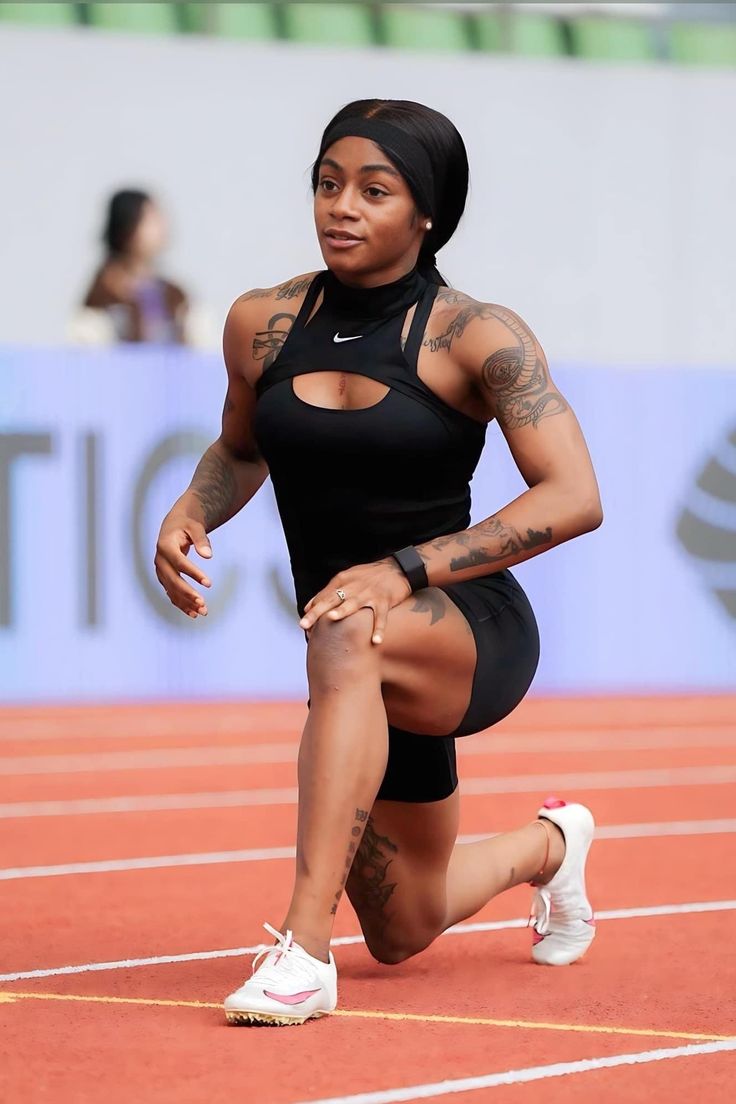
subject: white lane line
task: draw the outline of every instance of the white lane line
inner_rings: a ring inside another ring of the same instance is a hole
[[[693,836],[717,834],[736,834],[736,818],[723,818],[723,819],[636,823],[615,825],[601,825],[596,828],[595,839],[618,839],[655,838],[673,836]],[[458,837],[458,843],[473,843],[497,834],[487,832],[463,835]]]
[[[293,858],[296,850],[292,847],[261,848],[215,852],[140,857],[127,859],[96,861],[2,869],[0,873],[0,881],[34,878],[115,872],[217,864],[223,864]]]
[[[727,785],[736,782],[736,766],[706,766],[622,771],[503,776],[499,777],[464,778],[460,783],[461,793],[467,797],[495,794],[522,793],[549,793],[569,791],[651,788],[703,785]],[[275,789],[262,788],[151,795],[127,795],[112,797],[0,803],[0,819],[22,817],[163,811],[296,804],[298,795],[296,787],[284,787]]]
[[[736,781],[736,766],[718,766],[678,767],[659,769],[640,769],[621,771],[526,775],[491,778],[465,778],[460,782],[463,795],[513,793],[524,793],[536,791],[547,793],[568,789],[590,790],[652,788],[676,786],[729,784]]]
[[[132,751],[118,751],[88,754],[64,754],[44,756],[9,757],[0,758],[0,775],[24,775],[111,772],[148,769],[193,768],[212,766],[245,765],[256,763],[270,764],[296,761],[298,745],[293,743],[261,744],[242,747],[147,749]]]
[[[0,743],[43,742],[78,740],[114,740],[143,739],[151,743],[160,740],[196,738],[211,738],[214,743],[219,738],[246,740],[249,736],[293,739],[298,736],[307,714],[277,723],[267,720],[250,719],[244,714],[221,721],[215,712],[205,717],[187,718],[186,714],[178,714],[175,720],[170,717],[130,719],[128,727],[107,727],[95,718],[78,718],[71,722],[14,720],[6,719],[0,707]],[[736,738],[736,723],[724,717],[712,721],[674,720],[647,724],[635,718],[598,726],[526,724],[503,725],[462,740],[461,745],[477,738],[507,741],[509,746],[519,746],[521,750],[534,750],[548,746],[550,741],[563,748],[578,750],[590,741],[601,741],[613,751],[632,740],[648,741],[644,746],[661,746],[660,741],[686,746],[719,746],[723,741],[733,743]],[[732,712],[736,715],[736,695]]]
[[[736,1039],[666,1048],[634,1053],[630,1053],[520,1069],[491,1074],[416,1085],[407,1087],[302,1101],[297,1104],[394,1104],[507,1085],[533,1082],[555,1077],[560,1077],[595,1070],[648,1063],[732,1051],[736,1050]]]
[[[529,735],[521,733],[517,736],[505,732],[497,734],[492,731],[457,740],[458,756],[489,754],[496,752],[586,752],[631,750],[690,749],[725,747],[736,748],[736,725],[729,725],[716,730],[700,728],[678,729],[668,728],[644,729],[633,728],[618,732],[605,729],[593,729],[581,732],[544,731]]]
[[[25,802],[13,802],[0,805],[0,819],[117,813],[227,808],[234,807],[291,805],[297,802],[297,787],[286,788],[204,792],[187,794],[137,795],[103,798],[90,798]]]
[[[145,748],[136,750],[30,756],[8,756],[0,758],[0,776],[114,772],[136,770],[280,763],[296,761],[298,742],[288,742],[255,744],[248,746],[214,746],[178,748]],[[485,733],[458,741],[457,747],[459,756],[511,753],[625,750],[650,750],[676,748],[736,747],[736,725],[722,732],[712,734],[695,728],[688,736],[669,730],[653,733],[645,730],[612,735],[604,730],[580,734],[561,734],[555,731],[530,736]]]
[[[151,856],[30,866],[0,869],[0,881],[119,872],[154,869],[290,859],[295,857],[294,846],[279,847],[240,849],[212,852]],[[729,834],[736,832],[736,820],[723,820],[599,826],[595,834],[597,839],[630,839],[693,835]],[[500,833],[487,832],[458,836],[458,843],[467,844],[494,837]]]
[[[165,965],[173,963],[207,960],[253,954],[260,950],[262,945],[210,951],[83,964],[2,974],[0,982],[23,980],[54,976],[140,967]],[[719,901],[693,902],[596,911],[596,921],[631,919],[730,911],[736,910],[736,899]],[[455,925],[445,931],[442,937],[527,928],[528,918],[466,923]],[[365,941],[361,935],[332,938],[331,946],[336,947],[361,944]]]

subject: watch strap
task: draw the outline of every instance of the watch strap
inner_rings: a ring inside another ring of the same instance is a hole
[[[399,565],[410,584],[412,592],[428,587],[429,585],[425,564],[415,547],[409,546],[391,554]]]

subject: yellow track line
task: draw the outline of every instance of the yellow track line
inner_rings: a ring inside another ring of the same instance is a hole
[[[707,1041],[720,1041],[731,1040],[734,1036],[727,1035],[628,1028],[599,1025],[587,1025],[455,1016],[435,1014],[418,1014],[381,1011],[337,1009],[331,1016],[398,1021],[471,1025],[540,1030],[566,1031],[571,1032],[652,1037]],[[43,993],[25,993],[0,990],[0,1003],[23,999],[80,1002],[161,1007],[204,1008],[222,1010],[222,1003],[91,995]]]

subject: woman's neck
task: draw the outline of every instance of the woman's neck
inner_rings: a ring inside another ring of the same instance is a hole
[[[336,313],[345,315],[352,318],[374,318],[385,317],[405,311],[419,299],[427,284],[415,266],[396,279],[370,286],[359,286],[347,284],[330,269],[326,272],[324,287],[324,300],[326,305]]]

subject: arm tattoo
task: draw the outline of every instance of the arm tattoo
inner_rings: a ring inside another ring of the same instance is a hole
[[[492,308],[485,304],[479,303],[471,303],[462,308],[452,320],[445,331],[437,337],[425,338],[423,345],[429,347],[431,352],[437,352],[443,349],[449,350],[454,338],[461,338],[468,324],[475,318],[488,318],[493,316]]]
[[[536,429],[542,418],[564,412],[568,409],[564,398],[551,386],[544,360],[538,355],[535,342],[520,320],[510,312],[501,307],[493,307],[491,313],[509,329],[516,339],[516,346],[495,351],[484,363],[481,370],[483,382],[491,394],[496,415],[501,426],[511,430],[532,424]]]
[[[273,289],[267,288],[255,288],[245,293],[239,297],[239,301],[243,302],[270,297],[273,293]]]
[[[311,277],[298,280],[290,280],[283,283],[274,288],[256,288],[243,294],[240,298],[241,301],[248,301],[252,300],[272,297],[276,300],[291,299],[300,295],[308,288],[311,282]]]
[[[375,935],[380,936],[389,919],[385,912],[385,908],[398,883],[389,881],[389,869],[399,848],[387,837],[378,835],[374,829],[373,819],[369,816],[350,874],[348,886],[349,896],[361,922],[361,926],[368,924]]]
[[[444,286],[439,286],[436,296],[436,301],[445,303],[448,305],[463,305],[467,304],[469,298],[465,293],[459,292],[454,289]]]
[[[279,286],[275,297],[277,300],[294,298],[305,292],[311,283],[311,277],[300,280],[289,281]]]
[[[513,526],[506,525],[500,517],[496,515],[469,530],[437,539],[429,545],[436,551],[441,552],[454,545],[467,550],[463,553],[452,557],[450,561],[450,570],[454,573],[474,566],[494,564],[517,554],[552,542],[552,529],[550,525],[543,531],[538,531],[528,527],[524,538]],[[489,547],[487,541],[493,542]]]
[[[351,831],[351,839],[348,845],[343,875],[339,888],[335,894],[334,901],[330,911],[332,915],[336,914],[338,905],[351,870],[359,846],[358,842],[363,830],[361,826],[369,820],[369,812],[356,807],[353,827]]]
[[[211,446],[203,455],[196,469],[189,489],[197,496],[203,508],[205,529],[209,530],[218,526],[230,517],[235,506],[236,483],[232,466]]]
[[[264,371],[271,367],[279,353],[289,333],[296,316],[288,313],[277,313],[268,321],[268,330],[257,332],[253,341],[252,354],[254,360],[262,360],[264,364]]]
[[[501,306],[477,302],[460,293],[440,288],[436,298],[448,305],[461,307],[440,335],[425,338],[423,343],[432,353],[450,349],[454,339],[460,339],[473,319],[493,319],[502,323],[515,339],[515,345],[497,350],[487,358],[481,369],[482,382],[491,395],[496,416],[501,427],[512,429],[530,425],[537,427],[542,418],[567,411],[568,407],[562,396],[552,387],[544,360],[538,353],[536,343],[518,316]]]

